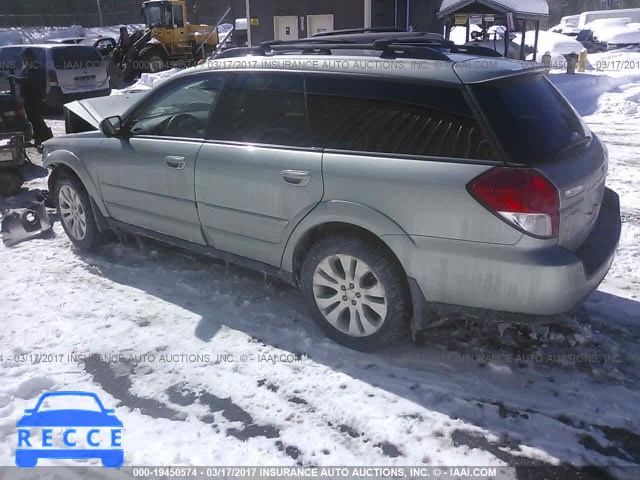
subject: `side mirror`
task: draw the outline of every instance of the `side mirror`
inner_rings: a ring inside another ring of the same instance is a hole
[[[34,413],[35,410],[33,409],[25,409],[24,412],[25,413],[29,414]]]
[[[108,137],[114,137],[120,135],[122,132],[122,120],[120,116],[111,116],[113,117],[108,117],[101,121],[100,126],[100,130]]]

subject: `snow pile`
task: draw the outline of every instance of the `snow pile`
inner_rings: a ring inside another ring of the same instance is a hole
[[[44,35],[41,40],[61,39],[66,38],[85,37],[85,30],[82,26],[74,25],[75,26],[61,28],[57,28]]]
[[[631,23],[631,18],[611,18],[609,19],[597,19],[587,24],[585,28],[592,30],[594,34],[600,41],[604,41],[613,44],[619,44],[640,43],[640,32],[635,23]]]
[[[548,29],[549,32],[565,34],[565,35],[570,34],[578,34],[582,29],[572,25],[562,23],[552,27]]]
[[[124,88],[112,90],[112,95],[121,95],[136,92],[143,92],[148,90],[166,80],[175,74],[183,70],[180,69],[175,68],[157,73],[142,73],[140,78],[133,84]]]
[[[95,27],[87,28],[77,25],[69,27],[35,27],[15,28],[0,30],[0,46],[9,45],[42,43],[52,39],[79,37],[112,37],[118,40],[120,33],[120,25],[101,27]],[[144,24],[132,24],[125,25],[130,33],[144,28]]]
[[[143,73],[140,78],[132,87],[141,90],[149,89],[158,84],[162,82],[175,74],[181,71],[181,69],[174,68],[172,69],[157,73]]]
[[[20,45],[25,42],[24,38],[21,32],[16,30],[10,30],[8,31],[0,31],[0,46],[16,45]]]
[[[612,113],[630,116],[638,116],[640,112],[640,107],[638,91],[640,87],[640,71],[619,69],[626,65],[637,65],[640,61],[640,53],[623,51],[618,51],[590,54],[589,59],[591,70],[585,73],[572,75],[564,73],[557,73],[550,76],[551,80],[570,101],[581,115],[591,115],[597,113]]]
[[[547,31],[540,31],[538,39],[538,59],[547,52],[558,55],[564,55],[572,53],[578,53],[584,49],[583,45],[575,39],[563,34]],[[535,31],[531,30],[526,32],[525,42],[526,46],[535,47]],[[516,33],[513,40],[519,46],[522,42],[522,33]]]

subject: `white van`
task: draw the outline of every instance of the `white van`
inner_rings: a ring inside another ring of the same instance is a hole
[[[59,109],[66,103],[76,100],[110,95],[111,91],[109,78],[105,61],[95,47],[86,45],[46,44],[27,45],[0,47],[0,65],[2,70],[14,70],[17,74],[22,67],[21,54],[24,49],[28,48],[34,51],[38,61],[45,65],[47,72],[47,85],[46,106],[50,109]]]

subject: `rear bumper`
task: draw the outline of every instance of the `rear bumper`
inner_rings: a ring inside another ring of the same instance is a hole
[[[46,100],[47,106],[54,108],[60,108],[66,103],[78,100],[107,96],[111,95],[111,87],[92,91],[86,91],[75,93],[63,93],[59,87],[53,87],[47,95]]]
[[[508,246],[423,237],[412,237],[413,242],[400,240],[399,236],[384,236],[383,240],[397,253],[409,277],[413,278],[429,304],[445,307],[451,306],[483,310],[488,312],[518,314],[529,316],[548,316],[561,315],[574,309],[602,282],[612,264],[621,232],[620,208],[617,194],[607,188],[596,225],[587,240],[577,252],[572,252],[556,245],[547,245],[537,248],[524,248],[518,245]]]

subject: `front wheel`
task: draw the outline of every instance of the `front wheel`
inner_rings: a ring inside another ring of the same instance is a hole
[[[141,52],[140,59],[142,63],[141,71],[154,74],[166,70],[168,67],[167,61],[164,55],[157,49],[151,49]]]
[[[99,231],[95,221],[91,205],[88,194],[81,182],[75,178],[71,177],[61,176],[57,181],[55,185],[55,202],[64,230],[71,241],[80,248],[85,249],[89,249],[95,246],[99,243]]]
[[[362,351],[372,351],[385,347],[401,337],[408,327],[411,313],[410,295],[406,276],[399,263],[382,245],[354,236],[328,236],[313,245],[304,259],[301,276],[303,290],[311,305],[314,320],[330,338],[348,347]]]

